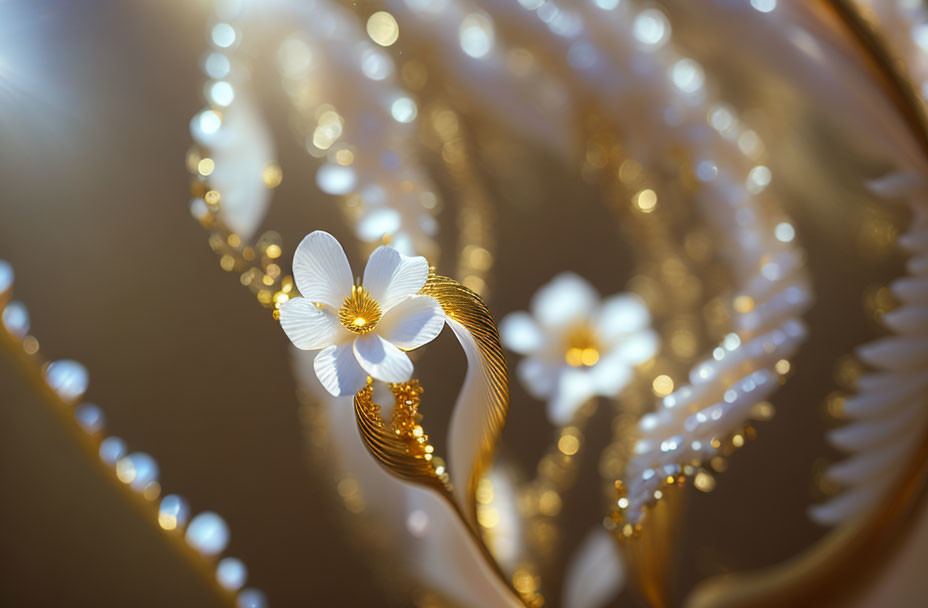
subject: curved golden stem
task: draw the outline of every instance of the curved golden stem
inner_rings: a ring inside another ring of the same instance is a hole
[[[454,491],[472,526],[476,519],[476,492],[477,484],[491,465],[499,437],[505,424],[510,402],[509,389],[509,372],[497,327],[486,305],[479,295],[456,280],[437,275],[432,272],[421,293],[436,298],[447,317],[447,322],[465,349],[469,371],[452,416],[449,439],[451,474],[461,486]]]
[[[388,426],[381,416],[380,407],[372,401],[373,388],[370,384],[355,395],[354,404],[359,433],[370,454],[389,472],[400,479],[428,488],[438,493],[445,500],[469,534],[492,571],[515,597],[521,597],[500,567],[471,521],[470,522],[455,499],[443,461],[436,457],[421,426],[417,424],[418,414],[418,395],[422,393],[417,380],[397,385],[390,385],[396,399],[392,423]]]

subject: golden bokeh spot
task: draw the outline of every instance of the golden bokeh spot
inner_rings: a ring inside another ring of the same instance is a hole
[[[539,578],[526,568],[519,568],[513,575],[513,587],[520,593],[530,593],[538,589],[540,582]]]
[[[500,518],[499,512],[495,507],[483,505],[477,508],[477,516],[478,522],[482,527],[491,529],[494,528],[498,525]]]
[[[363,287],[353,284],[351,296],[346,297],[338,313],[339,319],[345,328],[356,334],[367,334],[374,330],[381,317],[381,310],[380,306]]]
[[[754,300],[750,296],[744,295],[738,295],[733,302],[734,310],[740,314],[745,314],[751,312],[755,306]]]
[[[645,189],[640,191],[635,195],[634,200],[635,206],[641,211],[645,213],[649,213],[653,211],[657,203],[657,196],[654,190],[650,189]]]
[[[483,504],[490,504],[493,502],[495,493],[492,483],[488,478],[483,477],[478,484],[475,497],[478,503]]]
[[[144,498],[147,500],[152,501],[156,500],[160,496],[161,490],[161,485],[157,481],[153,481],[145,486],[142,493]]]
[[[550,517],[556,516],[560,511],[562,507],[562,500],[557,492],[549,489],[544,491],[539,497],[539,511],[544,515]]]
[[[628,184],[638,179],[642,172],[642,167],[637,161],[629,159],[622,162],[619,168],[619,178],[623,183]]]
[[[320,114],[317,125],[313,133],[312,140],[313,145],[320,150],[327,150],[335,143],[342,134],[343,126],[343,119],[338,113],[331,109],[327,109]]]
[[[652,391],[659,397],[663,397],[669,395],[674,390],[674,383],[671,377],[665,374],[661,374],[654,379],[652,383]]]
[[[335,159],[338,164],[342,166],[347,166],[351,165],[354,161],[354,155],[352,151],[344,148],[339,150],[335,154]]]
[[[565,434],[560,437],[557,445],[560,452],[568,456],[574,456],[579,450],[580,446],[580,442],[578,438],[571,434]]]
[[[23,348],[24,352],[28,355],[34,355],[38,352],[39,348],[39,342],[35,337],[30,335],[31,336],[26,336],[23,340]]]
[[[366,25],[366,29],[369,36],[376,44],[386,47],[390,46],[397,41],[399,34],[399,27],[395,18],[389,13],[385,11],[378,11],[371,15],[368,20]]]
[[[716,482],[714,476],[701,470],[694,478],[694,485],[699,491],[706,492],[710,492],[715,488]]]
[[[281,184],[282,180],[282,170],[278,164],[270,161],[263,170],[262,177],[266,187],[271,188],[275,188]]]
[[[209,158],[204,158],[199,161],[197,165],[197,169],[200,174],[204,176],[208,176],[214,172],[215,166],[214,161]]]
[[[158,522],[161,528],[165,530],[174,530],[177,526],[178,521],[176,516],[172,514],[163,512],[159,514]]]
[[[565,360],[571,367],[589,367],[594,365],[599,361],[601,348],[591,327],[584,324],[570,329],[565,336]]]

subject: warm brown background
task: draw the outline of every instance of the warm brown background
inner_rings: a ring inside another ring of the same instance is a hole
[[[213,508],[228,520],[233,535],[229,552],[247,562],[250,582],[266,591],[272,606],[324,605],[363,606],[382,603],[355,555],[344,544],[338,511],[307,467],[285,340],[276,325],[230,275],[221,271],[202,230],[187,213],[188,180],[182,159],[189,144],[188,120],[201,107],[198,58],[204,47],[206,9],[198,2],[60,2],[0,1],[0,254],[17,268],[16,295],[28,304],[43,351],[50,358],[75,357],[91,370],[89,399],[104,406],[108,430],[158,459],[164,490],[187,496],[195,511]],[[878,330],[860,312],[861,289],[899,268],[896,258],[860,261],[855,246],[861,200],[858,172],[863,161],[850,146],[840,158],[823,160],[833,125],[822,127],[820,108],[797,120],[772,103],[770,124],[783,126],[784,146],[801,146],[780,169],[810,179],[781,184],[809,251],[819,301],[808,316],[813,336],[794,364],[797,373],[775,399],[781,414],[761,429],[761,439],[734,458],[716,493],[699,497],[689,513],[682,579],[684,589],[705,575],[774,563],[795,553],[823,532],[803,515],[814,494],[810,475],[818,458],[834,456],[822,445],[822,399],[831,389],[836,357]],[[0,358],[0,606],[210,606],[214,599],[149,522],[143,522],[64,432],[59,422],[3,354]],[[618,291],[627,277],[603,272],[602,262],[623,253],[592,192],[565,168],[539,156],[531,173],[515,177],[532,196],[542,195],[529,226],[517,186],[500,199],[499,241],[521,244],[500,254],[492,307],[497,315],[525,306],[526,295],[562,267],[580,268],[605,291]],[[310,166],[277,118],[275,122],[285,174],[268,226],[289,226],[288,241],[319,226],[345,238],[349,234],[334,204],[314,191]],[[549,438],[536,405],[516,388],[506,443],[537,455]],[[587,463],[588,501],[567,507],[566,526],[578,536],[599,512],[595,463]],[[748,103],[788,96],[786,84],[774,78],[765,88],[735,92]],[[537,233],[545,258],[530,261],[524,233]],[[3,57],[23,71],[4,82]],[[528,189],[539,174],[551,183]],[[811,158],[821,165],[791,166]]]

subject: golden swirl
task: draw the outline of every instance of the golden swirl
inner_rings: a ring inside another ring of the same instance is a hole
[[[485,304],[477,294],[457,281],[432,273],[421,293],[435,298],[441,306],[453,331],[461,342],[467,356],[469,369],[450,423],[449,442],[453,468],[447,472],[443,463],[434,457],[423,430],[415,421],[421,389],[416,381],[391,386],[397,401],[396,412],[401,414],[389,428],[380,415],[380,407],[372,402],[372,386],[367,386],[355,395],[354,401],[359,430],[365,445],[378,462],[399,478],[435,489],[450,499],[461,512],[469,527],[473,528],[476,505],[476,486],[492,461],[496,444],[505,422],[509,405],[509,375],[497,328]],[[464,485],[456,491],[448,480],[455,480],[455,470]],[[410,424],[398,425],[396,420],[405,420]],[[412,409],[405,412],[403,405]]]
[[[448,323],[465,349],[470,369],[451,420],[449,437],[451,473],[452,481],[463,485],[455,493],[473,525],[476,515],[476,489],[478,483],[491,464],[497,442],[504,426],[509,407],[509,371],[503,352],[498,329],[485,303],[476,293],[457,281],[431,272],[422,293],[436,298],[448,319]],[[468,339],[473,340],[478,353],[469,348]]]
[[[443,461],[436,456],[420,423],[419,407],[422,391],[417,380],[389,385],[395,402],[391,423],[387,424],[380,413],[380,405],[373,403],[373,386],[369,384],[354,396],[354,405],[359,433],[370,454],[392,474],[400,479],[434,490],[446,500],[471,536],[488,565],[514,597],[520,597],[487,548],[476,527],[476,486],[492,462],[496,444],[505,422],[509,405],[509,374],[496,325],[485,304],[476,293],[455,280],[437,275],[432,270],[421,293],[435,298],[441,306],[449,324],[467,355],[468,371],[450,422],[449,442],[453,468],[447,469]],[[460,486],[454,486],[450,481],[455,478],[467,480]]]
[[[392,474],[400,479],[428,487],[437,491],[450,499],[451,491],[444,465],[438,458],[433,457],[433,450],[421,426],[417,422],[420,389],[416,380],[405,383],[389,386],[395,397],[394,415],[388,427],[380,413],[380,405],[375,404],[372,399],[373,387],[369,384],[355,395],[354,402],[358,429],[364,443],[371,455]],[[411,394],[415,399],[407,399],[405,393]]]

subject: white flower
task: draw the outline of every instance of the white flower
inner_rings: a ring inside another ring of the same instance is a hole
[[[296,347],[305,350],[320,350],[314,360],[314,369],[322,385],[334,396],[352,395],[365,386],[368,376],[384,382],[403,382],[410,379],[414,367],[405,351],[417,348],[433,340],[442,330],[445,320],[441,306],[433,297],[418,294],[426,282],[429,268],[425,257],[405,257],[391,247],[379,246],[368,259],[361,284],[354,284],[350,266],[342,247],[332,235],[318,230],[305,237],[295,251],[293,267],[294,280],[302,296],[293,298],[280,307],[281,327]]]
[[[531,301],[532,314],[517,311],[503,319],[500,327],[502,342],[511,350],[527,356],[518,365],[518,375],[526,389],[536,398],[548,400],[548,418],[555,425],[565,425],[582,404],[594,396],[615,397],[632,378],[632,367],[648,360],[656,354],[659,342],[657,335],[650,327],[650,316],[646,306],[640,298],[632,294],[619,294],[600,301],[599,295],[587,281],[573,273],[566,272],[559,275],[536,292]]]

